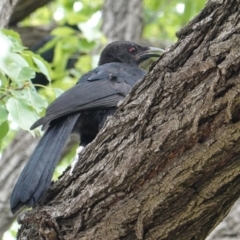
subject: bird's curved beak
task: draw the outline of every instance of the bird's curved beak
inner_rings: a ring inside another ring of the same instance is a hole
[[[154,47],[145,47],[145,48],[142,52],[137,54],[135,57],[136,61],[139,63],[140,63],[146,60],[151,57],[159,57],[164,50],[160,48]]]

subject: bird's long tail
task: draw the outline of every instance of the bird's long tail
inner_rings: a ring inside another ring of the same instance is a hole
[[[40,140],[34,151],[31,156],[28,162],[24,168],[16,184],[12,193],[10,202],[11,208],[12,213],[14,213],[20,208],[24,205],[32,206],[39,201],[39,200],[50,186],[53,173],[55,167],[60,157],[63,150],[65,144],[80,114],[75,114],[68,117],[49,127]]]

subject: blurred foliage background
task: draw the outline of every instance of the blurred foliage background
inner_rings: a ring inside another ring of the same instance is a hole
[[[0,44],[2,48],[2,52],[0,58],[0,157],[19,129],[23,129],[28,131],[32,123],[44,114],[45,109],[50,102],[65,90],[74,85],[82,74],[97,66],[98,59],[100,51],[107,42],[106,38],[101,31],[103,0],[54,0],[47,5],[38,9],[28,17],[17,24],[24,27],[50,25],[56,26],[51,32],[51,36],[44,39],[40,39],[30,50],[22,44],[20,35],[11,30],[3,29],[0,30]],[[142,37],[153,45],[164,46],[173,44],[177,39],[175,34],[182,27],[192,18],[200,12],[206,2],[201,0],[143,0],[144,26]],[[67,156],[65,160],[61,162],[56,170],[55,179],[65,168],[69,164],[74,153],[72,150]],[[8,240],[15,239],[17,228],[15,222],[10,230],[4,234],[3,240]],[[44,75],[48,84],[43,85],[37,81],[31,79],[42,77]],[[41,130],[30,131],[32,135],[37,135],[41,134]]]

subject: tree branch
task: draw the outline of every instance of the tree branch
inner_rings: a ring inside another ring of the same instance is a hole
[[[15,25],[19,22],[21,21],[32,13],[37,9],[43,6],[52,1],[53,0],[41,0],[37,1],[27,0],[19,0],[16,6],[15,7],[12,15],[8,15],[12,17],[10,17],[9,25]]]
[[[118,1],[105,0],[103,8],[103,19],[104,23],[102,27],[102,31],[108,38],[109,42],[120,40],[128,40],[132,41],[139,42],[141,38],[144,24],[143,23],[143,13],[142,0]]]
[[[182,30],[178,34],[179,40],[160,60],[146,77],[136,85],[114,116],[109,119],[93,143],[86,148],[72,178],[66,173],[51,187],[41,205],[27,212],[20,217],[21,228],[19,232],[19,239],[23,239],[27,236],[31,239],[47,238],[46,239],[171,239],[176,238],[179,240],[194,239],[205,239],[208,234],[227,213],[240,194],[240,116],[239,112],[240,94],[239,78],[240,74],[240,23],[239,18],[240,0],[233,1],[229,0],[221,1],[212,0],[208,2],[204,10]]]
[[[4,152],[0,162],[0,168],[1,172],[4,171],[5,166],[6,162],[11,169],[11,180],[9,177],[9,181],[4,180],[4,186],[0,187],[1,192],[5,191],[4,192],[4,197],[2,203],[1,201],[0,210],[3,214],[1,216],[2,224],[0,228],[0,238],[6,230],[7,230],[14,219],[10,211],[9,205],[9,201],[12,190],[15,183],[23,167],[26,163],[32,151],[36,145],[38,140],[37,139],[33,140],[31,136],[28,132],[20,131],[16,137],[10,145]],[[44,0],[37,3],[34,1],[20,1],[17,7],[14,11],[13,15],[10,22],[11,24],[10,28],[16,31],[20,34],[24,45],[30,48],[46,35],[48,35],[51,30],[53,26],[30,28],[32,27],[19,27],[14,25],[21,19],[27,16],[32,10],[32,8],[28,9],[29,4],[35,4],[35,7],[40,5],[44,2],[48,2]],[[108,5],[105,2],[104,14],[110,15],[106,12],[112,12],[112,4]],[[126,28],[124,27],[121,32],[125,36],[130,35],[129,31],[135,30],[132,28]],[[124,7],[125,14],[122,10],[121,13],[126,16],[132,14],[128,11],[129,8]],[[107,18],[103,20],[103,25],[110,23]],[[73,143],[70,142],[65,150],[65,151],[69,150]],[[128,2],[128,6],[132,6],[135,0],[131,0]],[[109,38],[110,32],[105,34]],[[139,32],[135,32],[135,36],[138,36]],[[129,24],[125,20],[124,24]],[[121,4],[125,4],[124,0]],[[23,141],[19,141],[20,138]],[[141,15],[139,11],[137,12]],[[134,34],[132,31],[131,34]],[[77,141],[73,141],[74,143]]]
[[[0,3],[0,27],[6,27],[4,26],[8,25],[9,19],[13,11],[16,4],[17,4],[18,0],[1,0]]]
[[[211,233],[207,238],[206,240],[236,240],[240,239],[240,198],[234,205],[231,210],[227,216]]]
[[[23,131],[19,131],[16,136],[7,149],[3,154],[0,163],[0,180],[1,198],[0,205],[1,215],[0,236],[2,236],[5,231],[9,228],[9,226],[15,218],[10,211],[10,207],[9,203],[10,195],[16,181],[17,176],[19,176],[28,158],[32,152],[38,140],[33,138],[30,133],[27,134]],[[27,145],[23,148],[22,142]],[[15,153],[14,155],[11,153]]]

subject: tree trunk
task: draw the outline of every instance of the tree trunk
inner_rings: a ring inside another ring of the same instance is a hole
[[[0,185],[0,192],[4,194],[0,206],[1,217],[0,232],[0,239],[5,231],[9,228],[15,218],[10,211],[9,205],[9,201],[12,190],[15,183],[23,167],[26,163],[29,157],[36,145],[39,139],[33,139],[29,133],[25,131],[20,131],[9,146],[4,152],[0,162],[0,179],[4,184]],[[23,27],[13,26],[20,18],[28,16],[25,14],[33,8],[27,10],[26,7],[27,5],[37,3],[34,1],[27,1],[25,2],[22,0],[15,9],[11,18],[10,24],[12,29],[19,32],[20,35],[25,46],[30,47],[34,45],[34,39],[38,41],[46,34],[47,35],[51,29],[51,27],[39,27],[35,29],[29,29],[29,27]],[[115,35],[115,37],[119,37],[120,40],[122,36],[128,36],[129,34],[133,34],[139,38],[140,38],[139,33],[140,34],[139,28],[129,27],[128,28],[121,25],[122,29],[118,36]],[[114,17],[119,17],[118,14],[112,16],[111,14],[114,6],[106,0],[104,7],[104,12],[107,16],[111,16],[111,20],[118,24]],[[121,13],[124,16],[130,18],[131,12],[128,11],[130,6],[136,4],[136,0],[128,0],[128,7],[123,7]],[[109,24],[109,19],[104,17],[103,24],[103,28]],[[64,155],[73,144],[74,140],[70,142],[65,150]],[[135,16],[137,20],[141,20],[142,12],[138,11],[137,12],[140,16]],[[106,36],[110,38],[112,33],[109,31],[105,32]],[[137,22],[133,21],[132,23],[137,23],[142,29],[142,22]],[[121,1],[117,4],[121,4],[125,5],[127,3],[125,1]],[[39,4],[35,5],[38,6],[44,2],[39,0]],[[137,8],[142,10],[141,3]],[[128,21],[125,21],[124,24],[128,26]],[[7,171],[5,170],[6,164],[8,165]],[[11,173],[10,178],[4,178],[9,175]],[[118,28],[116,24],[115,29],[116,31]],[[5,174],[1,174],[4,170]],[[45,2],[51,2],[49,1],[44,1]],[[24,11],[19,11],[22,9]],[[10,18],[10,14],[8,17]],[[122,23],[121,21],[118,23]],[[134,31],[138,29],[138,31]]]
[[[38,140],[33,138],[30,133],[27,134],[23,131],[19,131],[14,139],[5,152],[4,151],[3,157],[0,162],[0,180],[1,202],[0,208],[1,210],[1,217],[0,232],[0,236],[2,236],[4,232],[8,229],[10,225],[15,218],[10,211],[10,206],[9,201],[11,192],[16,182],[16,176],[19,176],[28,158],[33,151],[36,144]],[[27,147],[23,149],[22,145],[23,141]],[[14,155],[11,153],[15,153]]]
[[[104,1],[103,14],[102,12],[103,18],[103,22],[102,29],[103,33],[107,36],[109,42],[120,40],[128,40],[138,42],[140,41],[144,24],[143,21],[143,15],[142,0],[124,0],[118,1],[106,0]]]
[[[18,0],[1,0],[0,3],[0,26],[1,28],[6,26],[7,24],[8,26],[9,19],[13,11],[16,4],[17,4]]]
[[[4,27],[8,25],[15,25],[22,20],[28,16],[37,9],[52,1],[53,0],[41,0],[37,1],[27,0],[1,0],[0,3],[0,27]]]
[[[22,225],[19,234],[19,239],[62,239],[175,239],[205,239],[208,234],[227,213],[240,194],[240,113],[239,109],[240,97],[240,32],[240,0],[210,0],[203,11],[183,29],[178,33],[179,41],[164,54],[143,80],[138,83],[120,106],[116,114],[108,120],[101,132],[92,143],[84,151],[72,177],[66,172],[57,182],[52,185],[41,205],[20,216],[19,220]]]
[[[206,240],[239,240],[240,238],[240,200],[239,198],[237,202],[236,202],[227,216],[211,233],[207,238]]]

